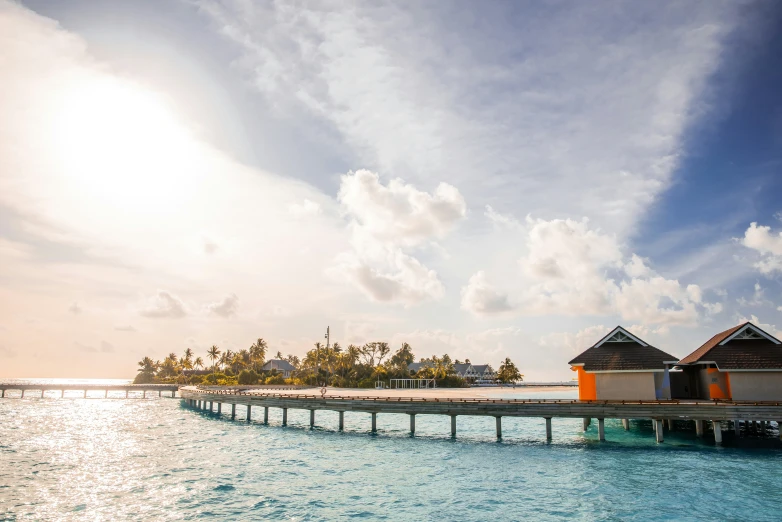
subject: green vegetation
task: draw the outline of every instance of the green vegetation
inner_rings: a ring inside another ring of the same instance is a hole
[[[157,383],[236,385],[287,384],[374,388],[379,380],[388,383],[389,379],[400,378],[415,378],[434,379],[439,387],[461,387],[469,384],[458,376],[454,365],[461,362],[452,360],[448,354],[421,359],[422,366],[415,373],[408,368],[416,359],[410,344],[404,343],[394,353],[386,342],[372,342],[359,346],[350,344],[345,349],[337,342],[327,347],[318,342],[302,359],[294,355],[284,355],[278,351],[272,359],[288,362],[293,369],[283,373],[276,369],[263,371],[269,345],[260,337],[249,348],[237,351],[223,350],[214,344],[207,350],[206,357],[211,363],[211,368],[205,369],[203,358],[197,357],[189,347],[180,358],[172,352],[163,360],[154,361],[149,357],[144,357],[138,364],[139,368],[134,384]],[[497,381],[505,383],[518,382],[522,377],[510,358],[506,358],[500,366]]]

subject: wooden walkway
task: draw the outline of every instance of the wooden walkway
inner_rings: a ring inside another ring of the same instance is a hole
[[[97,390],[104,391],[104,397],[108,397],[108,393],[111,391],[125,392],[125,397],[129,398],[132,391],[135,397],[137,393],[142,393],[141,397],[146,397],[147,392],[157,392],[158,396],[162,396],[163,392],[170,392],[170,397],[174,397],[179,388],[179,385],[173,384],[143,384],[136,385],[132,384],[124,385],[92,384],[26,384],[6,383],[0,382],[0,398],[8,398],[5,391],[11,391],[15,390],[21,392],[19,398],[23,398],[28,391],[41,391],[40,397],[44,397],[45,391],[60,391],[62,397],[65,391],[70,391],[74,390],[83,392],[83,397],[87,398],[87,392]]]
[[[376,431],[377,413],[406,414],[410,416],[410,432],[415,433],[415,414],[446,415],[451,416],[451,435],[456,436],[456,417],[463,415],[495,417],[497,437],[502,438],[501,417],[538,417],[546,420],[546,437],[551,440],[551,418],[583,418],[585,431],[592,419],[597,418],[600,440],[605,440],[604,419],[609,418],[623,419],[627,430],[629,419],[652,419],[658,442],[663,441],[663,421],[695,420],[696,430],[702,436],[704,420],[711,422],[714,429],[715,439],[718,443],[722,440],[722,422],[765,422],[782,420],[782,403],[772,402],[696,401],[582,401],[576,400],[401,397],[389,397],[294,393],[275,393],[214,387],[182,387],[179,393],[189,406],[212,411],[215,403],[221,413],[222,404],[232,404],[231,418],[236,418],[236,405],[245,406],[248,420],[253,406],[264,408],[264,422],[268,422],[269,407],[282,409],[283,426],[287,424],[287,408],[310,410],[310,425],[314,425],[315,412],[321,409],[339,412],[339,428],[344,429],[344,411],[370,413],[373,433]]]

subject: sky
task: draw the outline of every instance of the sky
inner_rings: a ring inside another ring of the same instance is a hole
[[[189,347],[202,356],[210,345],[238,351],[263,336],[273,352],[302,355],[330,329],[332,343],[409,342],[418,357],[440,354],[495,365],[509,356],[530,381],[571,380],[568,361],[618,325],[675,356],[684,357],[716,333],[748,319],[775,336],[782,333],[782,6],[773,1],[601,2],[319,2],[184,0],[0,2],[0,377],[132,377],[142,356],[159,359]]]

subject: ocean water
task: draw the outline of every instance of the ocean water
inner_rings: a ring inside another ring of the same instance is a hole
[[[666,432],[665,444],[655,444],[650,422],[634,422],[627,433],[618,421],[606,420],[607,442],[598,442],[595,424],[584,434],[580,420],[553,419],[553,441],[546,443],[544,419],[503,419],[503,441],[494,439],[494,418],[458,417],[458,437],[451,440],[449,417],[417,416],[415,437],[409,436],[407,415],[378,414],[378,435],[371,435],[369,414],[345,413],[345,432],[337,432],[337,412],[316,412],[316,429],[310,429],[308,411],[288,410],[289,426],[282,428],[280,410],[270,409],[270,425],[262,425],[263,409],[255,408],[251,422],[244,421],[245,409],[237,406],[237,420],[230,421],[230,407],[219,416],[186,408],[180,399],[154,397],[146,399],[84,398],[76,391],[63,398],[0,398],[0,520],[180,520],[203,519],[238,520],[547,520],[776,520],[782,510],[782,445],[773,429],[766,437],[733,438],[726,430],[723,448],[684,430]],[[518,391],[507,396],[564,398],[575,396],[575,390],[540,392]]]

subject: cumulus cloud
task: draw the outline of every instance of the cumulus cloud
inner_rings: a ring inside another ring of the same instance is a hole
[[[186,316],[187,312],[184,303],[177,297],[165,291],[159,291],[157,295],[148,300],[148,303],[139,312],[142,316],[150,318],[181,318]]]
[[[767,300],[765,297],[765,291],[763,287],[756,281],[753,288],[753,294],[749,299],[745,297],[739,297],[736,301],[739,306],[746,307],[744,306],[756,307],[766,305],[772,305],[771,301]]]
[[[311,216],[315,215],[320,214],[322,210],[320,205],[318,203],[314,202],[309,199],[305,198],[302,203],[297,203],[291,204],[288,208],[290,214],[297,217]]]
[[[352,250],[339,255],[336,271],[353,283],[374,301],[393,302],[409,305],[440,298],[444,292],[444,288],[436,273],[406,250],[443,237],[466,215],[466,205],[464,199],[455,187],[442,183],[431,193],[424,192],[398,179],[391,180],[386,186],[382,184],[377,174],[366,170],[359,170],[342,176],[338,197],[342,210],[350,220]]]
[[[497,315],[512,311],[514,308],[509,301],[508,295],[499,291],[487,281],[484,271],[479,271],[470,278],[466,287],[462,288],[461,293],[461,308],[477,315]]]
[[[207,307],[210,313],[223,317],[230,317],[236,315],[238,308],[238,298],[236,294],[232,294],[227,296],[219,302],[210,303]]]
[[[526,246],[526,252],[519,261],[520,273],[514,279],[514,286],[522,288],[516,294],[510,295],[499,292],[486,284],[484,273],[475,274],[462,290],[463,308],[477,314],[488,315],[507,312],[512,308],[526,315],[619,315],[623,320],[649,324],[696,324],[701,310],[711,313],[720,312],[721,306],[703,301],[701,288],[696,285],[683,286],[678,280],[664,278],[648,267],[643,259],[634,254],[627,255],[616,236],[591,228],[588,220],[555,219],[550,220],[528,218],[519,235]],[[470,305],[469,295],[475,303],[483,302],[488,306]],[[514,307],[509,306],[512,299]]]
[[[782,271],[782,231],[774,233],[769,226],[759,226],[756,222],[752,222],[740,241],[746,247],[754,250],[760,254],[760,259],[753,264],[762,274],[771,274],[778,271]]]

